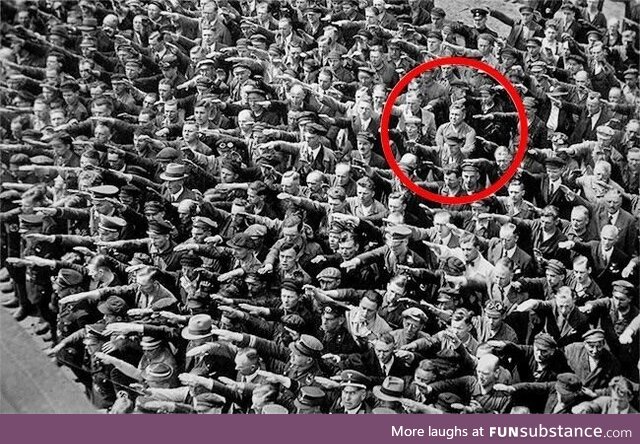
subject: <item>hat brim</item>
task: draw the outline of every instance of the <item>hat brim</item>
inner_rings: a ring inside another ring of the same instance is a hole
[[[400,396],[393,396],[386,394],[381,391],[382,387],[383,386],[375,386],[373,389],[373,393],[375,397],[383,401],[399,401],[403,398]]]
[[[173,176],[167,176],[166,174],[162,173],[159,176],[161,180],[166,181],[176,181],[183,180],[189,177],[186,174],[184,175],[179,177]]]
[[[184,327],[181,333],[181,335],[184,339],[189,340],[194,340],[201,339],[209,337],[210,337],[214,334],[212,332],[206,333],[208,334],[199,335],[195,335],[189,332],[188,326]]]

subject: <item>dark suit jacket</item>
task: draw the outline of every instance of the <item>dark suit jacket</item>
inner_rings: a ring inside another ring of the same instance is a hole
[[[583,342],[568,344],[565,348],[565,354],[569,365],[573,371],[582,381],[584,386],[593,390],[607,388],[609,381],[615,376],[620,375],[620,366],[619,362],[611,353],[607,348],[603,350],[599,361],[596,368],[592,371],[590,371],[587,352]]]
[[[607,123],[611,119],[612,115],[608,109],[603,108],[595,125],[592,126],[591,119],[587,114],[586,110],[582,112],[574,130],[570,137],[569,143],[574,144],[582,142],[586,140],[596,140],[596,128]]]
[[[555,300],[542,302],[535,310],[540,317],[544,325],[547,332],[556,339],[559,347],[561,347],[572,343],[581,341],[582,335],[589,329],[588,317],[575,307],[572,311],[569,316],[564,322],[563,325],[559,325],[557,306]]]
[[[619,229],[619,235],[615,246],[630,256],[637,254],[638,248],[638,228],[636,219],[631,214],[621,208],[619,214],[615,222],[615,226]],[[606,207],[603,205],[596,208],[594,220],[598,233],[601,231],[602,227],[609,224],[609,219]]]
[[[519,276],[532,277],[535,275],[535,265],[532,257],[519,247],[517,246],[512,258],[511,259],[514,263],[514,273]],[[503,254],[503,249],[502,242],[497,238],[492,238],[489,243],[489,246],[486,257],[494,266],[498,260],[502,258]]]
[[[616,280],[622,279],[621,274],[622,269],[628,264],[630,257],[615,246],[608,262],[609,263],[605,263],[600,253],[601,250],[600,241],[591,241],[586,243],[576,242],[574,250],[579,253],[587,256],[592,259],[593,269],[592,276],[600,287],[604,294],[608,294],[611,289],[611,283]]]

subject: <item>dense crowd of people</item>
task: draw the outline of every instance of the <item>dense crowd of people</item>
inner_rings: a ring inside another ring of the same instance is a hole
[[[32,316],[36,333],[52,344],[47,353],[71,370],[97,409],[114,413],[638,413],[639,348],[640,86],[638,79],[640,3],[636,0],[522,1],[499,11],[474,4],[454,14],[444,2],[429,0],[79,0],[1,0],[0,73],[2,304],[19,321]],[[528,127],[527,154],[515,177],[494,196],[467,204],[441,206],[410,193],[390,169],[381,147],[380,118],[389,92],[403,75],[422,62],[452,55],[480,60],[498,69],[519,91],[528,118],[522,123],[507,91],[482,71],[447,65],[415,77],[391,107],[389,143],[400,169],[420,187],[445,196],[469,196],[495,182],[510,166],[524,126]],[[622,11],[618,17],[606,16],[603,7]]]

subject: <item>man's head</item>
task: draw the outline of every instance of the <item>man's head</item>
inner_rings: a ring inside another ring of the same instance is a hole
[[[499,359],[497,356],[490,354],[486,354],[478,360],[476,368],[476,376],[481,387],[485,390],[491,390],[496,382],[497,382],[499,365]]]
[[[600,238],[601,245],[604,251],[608,251],[612,249],[616,243],[618,239],[619,233],[619,229],[614,225],[606,225],[601,229]]]
[[[589,222],[589,210],[584,206],[580,205],[573,208],[571,212],[570,220],[572,229],[578,233],[583,233],[587,226]]]
[[[473,316],[469,310],[462,308],[460,308],[455,310],[451,318],[450,325],[449,329],[456,335],[458,339],[464,342],[467,340],[470,334],[473,327],[471,320]]]
[[[504,251],[508,251],[516,247],[517,245],[518,238],[516,225],[512,223],[508,223],[500,227],[499,237]]]
[[[571,313],[575,306],[575,293],[571,288],[567,286],[563,286],[558,289],[554,297],[558,314],[566,318]]]
[[[479,253],[479,242],[476,236],[470,233],[465,233],[460,239],[460,249],[461,249],[466,263],[468,264],[474,261],[478,257]]]
[[[380,336],[378,340],[374,341],[374,350],[377,357],[379,361],[383,364],[387,364],[392,358],[394,354],[395,348],[395,342],[394,337],[387,333]]]
[[[256,350],[252,348],[243,348],[238,351],[234,360],[235,362],[235,369],[241,374],[246,376],[251,375],[257,371],[260,367],[260,359],[258,354]]]

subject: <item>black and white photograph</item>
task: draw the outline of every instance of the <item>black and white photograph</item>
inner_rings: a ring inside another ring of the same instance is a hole
[[[640,0],[0,0],[0,413],[205,414],[638,414],[640,353]],[[413,68],[445,58],[481,62],[501,76],[461,63],[444,64],[412,76]],[[405,180],[447,201],[426,199],[407,186]],[[489,196],[475,197],[507,175],[510,179]]]

